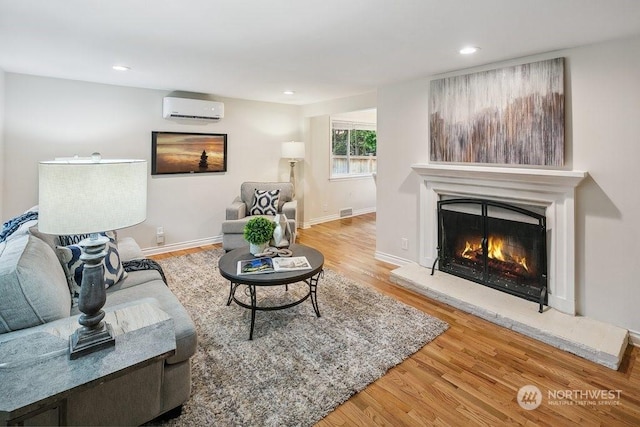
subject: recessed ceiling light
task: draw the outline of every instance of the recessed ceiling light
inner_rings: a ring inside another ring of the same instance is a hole
[[[112,69],[119,71],[128,71],[132,68],[122,65],[114,65],[113,64]]]
[[[291,90],[285,90],[283,93],[283,94],[288,95],[294,95],[295,93],[295,91]]]
[[[472,46],[468,46],[459,50],[459,53],[465,55],[476,53],[480,48]]]

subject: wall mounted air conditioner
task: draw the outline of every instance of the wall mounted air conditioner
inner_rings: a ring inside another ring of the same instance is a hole
[[[217,121],[224,117],[224,104],[221,102],[194,99],[171,97],[164,97],[163,102],[163,117],[167,119],[184,119],[210,121]]]

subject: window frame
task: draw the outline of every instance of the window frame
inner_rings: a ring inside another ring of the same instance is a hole
[[[376,162],[374,170],[367,172],[358,172],[334,173],[334,156],[338,156],[343,157],[343,155],[334,155],[334,130],[348,130],[347,139],[348,144],[346,152],[347,169],[351,170],[351,157],[356,155],[351,155],[351,132],[355,130],[368,130],[376,132],[376,143],[377,141],[377,127],[376,123],[371,123],[352,121],[341,119],[330,119],[330,137],[329,152],[330,156],[329,167],[330,171],[329,176],[330,180],[340,180],[371,177],[377,172],[377,143],[376,146],[376,154],[367,156],[356,156],[359,157],[369,157]]]

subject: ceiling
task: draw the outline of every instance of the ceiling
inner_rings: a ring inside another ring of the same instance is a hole
[[[136,87],[203,93],[220,96],[303,105],[372,91],[381,85],[499,61],[640,34],[640,0],[242,0],[0,0],[0,68],[4,71]],[[466,45],[480,46],[481,50],[474,55],[462,56],[457,51]],[[130,71],[118,72],[111,68],[115,63],[130,67]],[[294,95],[283,95],[284,90],[294,90]]]

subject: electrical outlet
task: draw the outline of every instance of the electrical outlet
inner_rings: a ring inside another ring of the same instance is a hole
[[[402,238],[401,241],[401,249],[404,250],[408,250],[408,239],[406,238]]]
[[[322,206],[322,208],[324,212],[328,211],[328,204],[326,203],[325,202]]]
[[[156,242],[158,244],[164,244],[165,240],[164,231],[163,227],[157,227]]]

